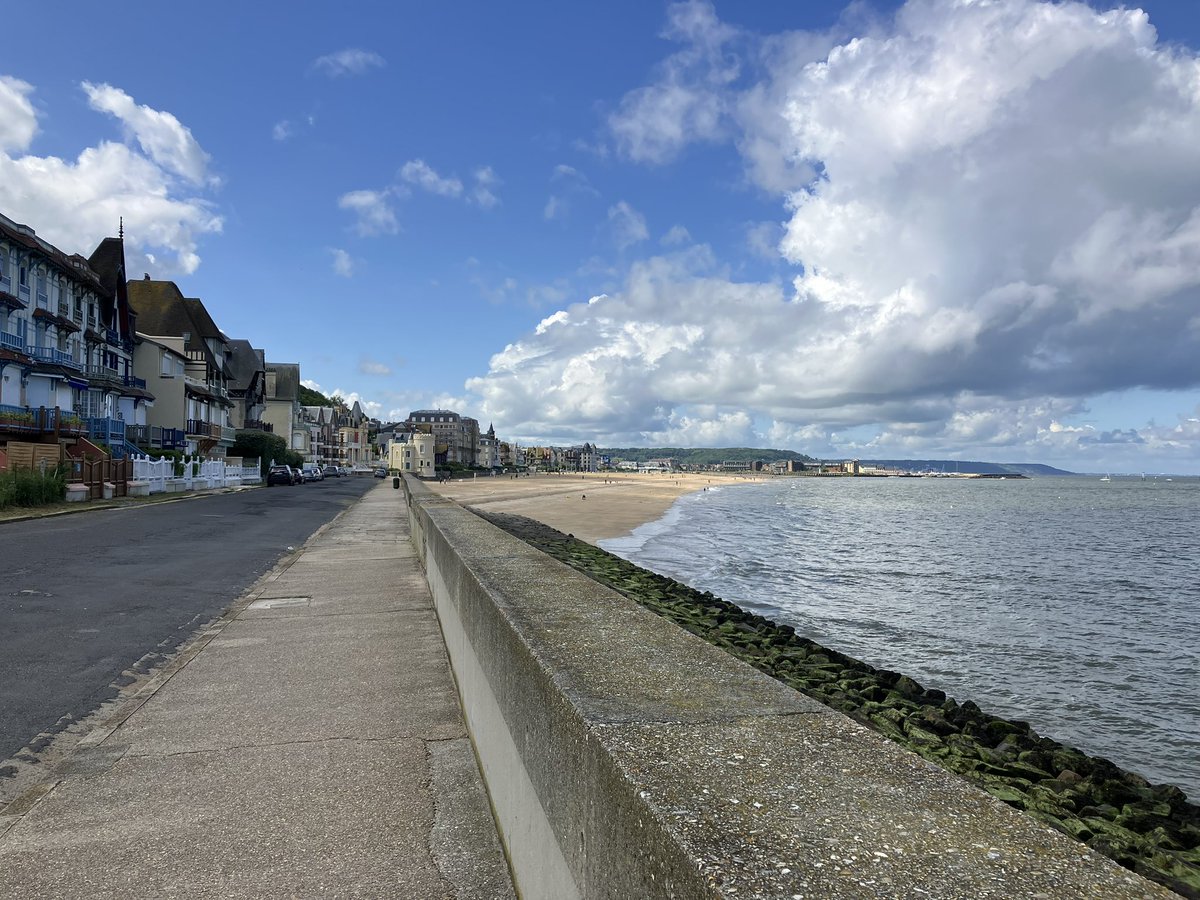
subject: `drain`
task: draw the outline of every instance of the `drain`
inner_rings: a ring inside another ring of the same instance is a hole
[[[302,606],[308,605],[311,599],[310,597],[287,597],[285,598],[264,598],[254,601],[249,605],[248,609],[253,610],[266,610]]]

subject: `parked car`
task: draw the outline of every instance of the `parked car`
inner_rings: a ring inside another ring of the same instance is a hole
[[[374,470],[374,477],[381,478],[386,478],[388,473],[387,468],[383,467],[379,467]]]
[[[278,484],[290,486],[295,483],[293,479],[291,467],[285,465],[276,465],[270,467],[267,478],[267,486],[273,486]]]
[[[345,466],[338,466],[341,476],[349,476],[353,473],[350,468]]]
[[[305,465],[302,471],[305,482],[323,480],[324,476],[319,466],[313,465]]]
[[[332,465],[326,465],[323,470],[324,477],[340,477],[341,474],[337,466]]]
[[[303,484],[305,480],[303,476],[303,471],[299,468],[291,468],[292,476],[292,484]]]

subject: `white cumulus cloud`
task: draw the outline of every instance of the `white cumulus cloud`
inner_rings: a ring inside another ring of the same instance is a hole
[[[218,183],[208,170],[210,159],[189,130],[174,115],[136,103],[127,93],[109,85],[81,84],[91,109],[114,116],[124,127],[125,142],[102,140],[81,149],[74,160],[29,153],[38,130],[37,112],[29,101],[34,89],[23,81],[0,75],[0,206],[7,215],[33,227],[39,235],[67,252],[88,255],[102,238],[116,234],[119,221],[124,220],[127,262],[131,271],[147,270],[159,277],[193,273],[199,265],[198,243],[201,236],[222,231],[222,220],[209,200],[196,194]]]
[[[28,83],[10,76],[0,76],[0,152],[15,151],[19,152],[28,149],[38,129],[37,116],[30,99],[34,87]]]
[[[1145,13],[1131,9],[1098,10],[1082,2],[910,0],[889,20],[853,35],[791,34],[752,40],[717,21],[710,3],[672,5],[666,34],[684,48],[664,62],[652,83],[629,94],[609,123],[618,146],[630,159],[664,164],[694,141],[726,140],[741,153],[747,179],[779,197],[783,227],[751,226],[749,242],[795,268],[790,285],[732,282],[702,247],[633,265],[623,288],[599,304],[573,303],[494,357],[487,375],[469,383],[484,400],[485,413],[526,434],[559,430],[626,436],[713,432],[819,436],[830,446],[912,450],[970,445],[1014,450],[1046,448],[1049,434],[1082,447],[1134,445],[1125,430],[1092,443],[1049,427],[1081,409],[1086,397],[1129,388],[1188,390],[1200,382],[1200,166],[1200,63],[1194,50],[1161,44]],[[620,203],[609,211],[615,240],[623,247],[648,237],[644,221]],[[1183,423],[1151,432],[1163,452],[1185,444],[1196,454],[1195,429]]]
[[[138,104],[126,93],[118,88],[105,84],[96,85],[83,81],[82,86],[93,109],[108,113],[120,121],[150,159],[163,168],[180,176],[196,186],[212,180],[208,173],[209,157],[186,127],[171,113]]]

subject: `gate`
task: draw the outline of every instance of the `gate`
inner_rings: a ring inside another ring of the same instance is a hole
[[[87,495],[89,500],[102,499],[104,495],[104,484],[107,482],[113,484],[113,497],[122,497],[128,495],[128,485],[133,469],[132,461],[128,460],[97,459],[86,457],[73,460],[71,481],[80,482],[87,486]]]

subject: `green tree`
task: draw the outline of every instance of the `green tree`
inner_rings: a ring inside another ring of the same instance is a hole
[[[302,406],[318,406],[331,407],[335,405],[332,399],[315,390],[309,388],[300,384],[299,391],[299,401]]]
[[[265,476],[272,459],[278,464],[300,465],[299,461],[294,464],[289,458],[301,459],[299,454],[289,450],[286,442],[282,436],[255,430],[239,430],[236,434],[234,443],[227,452],[227,456],[240,456],[244,458],[259,458],[262,474]]]

